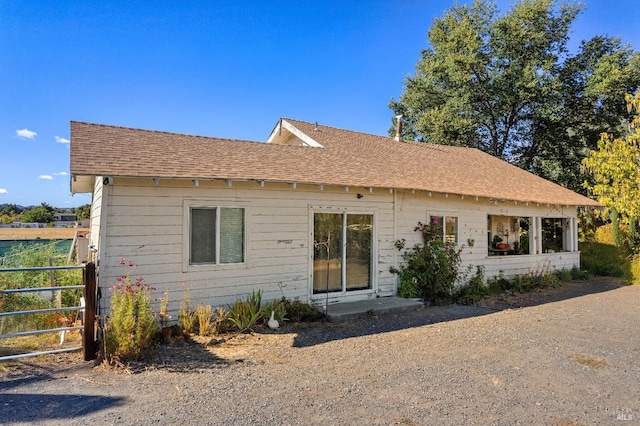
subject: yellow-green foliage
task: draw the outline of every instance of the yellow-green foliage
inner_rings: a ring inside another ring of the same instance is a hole
[[[595,241],[599,243],[614,245],[613,240],[612,224],[610,223],[601,226],[596,229],[595,234]],[[620,236],[622,241],[627,240],[628,230],[628,225],[620,225]]]
[[[640,284],[640,255],[634,255],[631,260],[630,270],[631,274],[631,278],[632,284]]]
[[[623,138],[616,138],[606,133],[602,133],[597,145],[598,149],[589,151],[589,155],[582,160],[583,168],[592,176],[592,181],[583,183],[591,194],[595,195],[600,203],[604,205],[607,211],[616,211],[621,213],[621,219],[628,219],[640,216],[640,91],[633,96],[628,93],[625,98],[628,106],[628,111],[636,114],[630,122],[628,132]]]

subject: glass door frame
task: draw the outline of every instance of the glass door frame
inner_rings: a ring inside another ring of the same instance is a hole
[[[377,273],[376,269],[378,253],[377,250],[377,213],[375,209],[356,209],[332,207],[320,206],[309,206],[309,296],[312,301],[324,301],[328,298],[332,302],[336,302],[338,298],[343,299],[353,298],[355,300],[361,299],[365,296],[369,296],[377,292]],[[337,291],[321,292],[314,292],[314,285],[315,217],[317,213],[338,214],[342,216],[342,241],[341,248],[342,252],[341,263],[341,290]],[[366,215],[371,216],[372,230],[371,234],[370,275],[370,288],[349,290],[346,280],[346,265],[347,261],[346,256],[346,228],[347,218],[351,215]]]

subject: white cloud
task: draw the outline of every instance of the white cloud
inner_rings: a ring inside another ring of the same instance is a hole
[[[71,142],[67,139],[62,137],[56,136],[55,137],[56,142],[64,144],[67,144]]]
[[[0,194],[8,194],[8,191],[4,188],[0,188]]]
[[[41,179],[48,180],[53,180],[53,177],[50,175],[39,175],[40,180]]]
[[[58,173],[53,173],[54,176],[67,176],[68,174],[67,172],[63,171]]]
[[[16,135],[21,139],[33,139],[36,137],[37,133],[33,131],[29,130],[25,128],[25,129],[16,130]]]

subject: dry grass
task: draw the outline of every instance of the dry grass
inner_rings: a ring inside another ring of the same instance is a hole
[[[0,240],[22,240],[45,239],[72,239],[77,231],[89,231],[85,228],[0,228]]]
[[[0,356],[14,355],[24,353],[44,351],[77,346],[82,344],[82,338],[79,331],[70,331],[65,334],[65,341],[63,345],[59,345],[60,339],[60,333],[54,333],[19,337],[13,338],[7,338],[3,339],[0,349]]]
[[[593,368],[603,368],[609,365],[607,363],[605,359],[592,357],[582,354],[574,354],[570,358],[581,364],[589,366]]]

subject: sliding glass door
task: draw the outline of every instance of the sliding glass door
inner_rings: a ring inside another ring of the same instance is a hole
[[[372,266],[373,214],[327,213],[314,213],[314,246],[313,269],[313,293],[342,292],[370,289],[372,285],[371,270]]]

